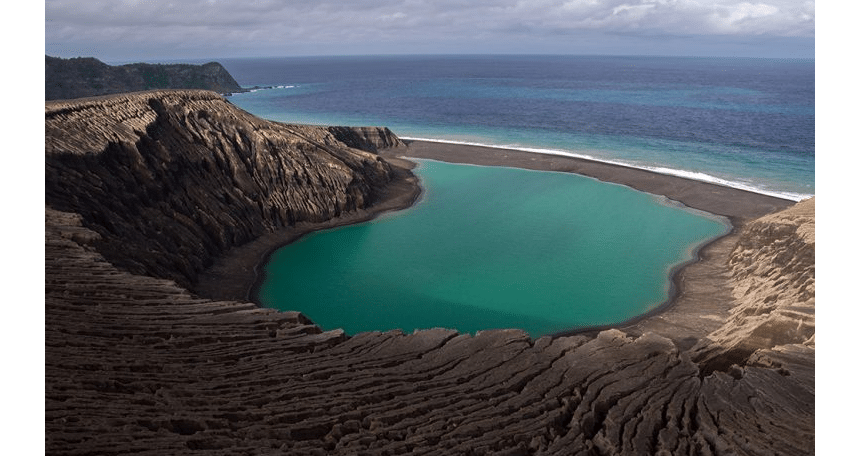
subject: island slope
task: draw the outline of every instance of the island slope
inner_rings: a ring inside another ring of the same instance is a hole
[[[82,57],[67,59],[45,56],[45,100],[71,99],[154,89],[203,89],[223,93],[243,91],[241,87],[223,66],[217,62],[210,62],[202,65],[137,63],[115,66],[108,65],[92,57]]]
[[[632,333],[613,329],[592,334],[533,340],[520,330],[486,331],[472,336],[445,329],[348,335],[338,330],[323,331],[295,310],[283,313],[240,300],[214,300],[188,291],[196,274],[235,244],[306,221],[318,222],[373,206],[396,179],[409,177],[375,154],[350,148],[327,128],[283,125],[256,119],[209,92],[153,92],[46,106],[45,311],[45,420],[47,454],[255,454],[259,453],[310,454],[805,454],[814,452],[814,235],[814,200],[760,219],[741,230],[728,260],[736,272],[725,279],[737,286],[738,316],[724,316],[719,329],[687,349],[654,332]],[[784,317],[801,321],[797,331],[786,333]],[[393,136],[368,130],[357,139]]]
[[[246,114],[213,92],[191,91],[156,91],[98,99],[48,103],[45,114],[46,154],[46,203],[55,209],[79,213],[91,229],[102,235],[97,249],[113,263],[135,273],[172,279],[185,286],[194,282],[198,273],[209,266],[214,258],[230,248],[297,222],[319,222],[370,206],[391,179],[391,166],[377,155],[345,146],[326,128],[277,124]],[[358,133],[350,129],[348,137]]]

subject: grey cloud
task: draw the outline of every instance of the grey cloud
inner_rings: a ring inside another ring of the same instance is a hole
[[[746,33],[746,27],[753,27],[756,33],[786,34],[801,31],[812,34],[814,29],[814,3],[779,0],[746,1],[654,0],[578,0],[560,1],[538,0],[516,0],[493,2],[432,0],[428,1],[409,0],[398,2],[391,0],[342,1],[296,1],[258,0],[245,2],[228,0],[130,1],[48,0],[45,5],[46,19],[81,26],[145,26],[149,27],[179,25],[249,26],[264,27],[275,25],[284,27],[287,22],[325,24],[330,21],[363,29],[376,28],[380,18],[403,20],[408,24],[424,23],[428,25],[473,24],[484,30],[490,23],[534,22],[543,26],[567,28],[669,28],[676,33],[681,20],[701,25],[703,33]]]
[[[398,43],[428,45],[467,41],[486,43],[526,40],[536,42],[552,35],[578,32],[682,36],[687,35],[814,37],[815,5],[813,1],[771,0],[558,0],[499,0],[484,2],[473,0],[355,0],[351,1],[303,0],[180,0],[164,1],[142,0],[46,0],[45,7],[47,45],[82,43],[87,41],[107,45],[110,39],[141,47],[144,41],[150,45],[175,49],[207,46],[220,50],[273,49],[300,43],[304,46],[360,43]]]
[[[640,30],[673,34],[687,33],[708,34],[770,34],[776,36],[814,36],[814,2],[800,3],[782,0],[766,0],[756,3],[732,1],[718,2],[687,0],[573,0],[564,2],[518,2],[511,10],[511,16],[524,22],[533,21],[537,26],[552,29],[583,29],[617,31],[635,31]]]

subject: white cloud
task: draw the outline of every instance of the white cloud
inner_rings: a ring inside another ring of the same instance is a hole
[[[800,5],[793,1],[777,0],[755,3],[733,1],[663,0],[573,0],[560,3],[542,1],[532,2],[522,2],[516,12],[525,14],[522,20],[532,20],[544,27],[566,30],[583,29],[600,30],[613,33],[618,32],[648,31],[652,33],[681,34],[712,34],[729,35],[764,34],[778,36],[814,36],[814,2],[806,2]]]
[[[697,35],[799,37],[814,37],[815,5],[814,1],[774,0],[750,1],[716,0],[497,0],[482,2],[474,0],[197,0],[45,0],[46,46],[87,42],[102,45],[171,48],[205,47],[212,52],[281,48],[299,43],[303,46],[390,43],[451,46],[473,42],[484,44],[528,42],[539,43],[552,36],[581,33],[687,36]]]
[[[224,0],[180,0],[168,1],[138,0],[111,1],[97,0],[46,0],[45,13],[48,21],[95,27],[102,26],[135,26],[206,25],[261,28],[275,26],[283,29],[291,23],[310,23],[318,27],[333,21],[363,29],[374,26],[374,19],[415,19],[429,25],[439,23],[444,25],[473,23],[484,29],[487,23],[506,24],[516,22],[533,22],[550,25],[553,18],[558,27],[626,27],[631,24],[649,21],[651,28],[676,32],[675,25],[681,20],[703,24],[705,33],[741,32],[730,27],[735,23],[763,18],[773,18],[762,31],[776,35],[803,27],[813,34],[814,2],[799,4],[795,1],[773,0],[757,3],[721,0],[717,2],[705,0],[515,0],[494,2],[430,0],[406,0],[398,3],[394,0],[335,1],[319,0],[260,0],[246,1]]]
[[[405,19],[408,17],[405,13],[400,12],[396,12],[392,14],[384,14],[379,16],[378,19],[384,21],[395,21]]]

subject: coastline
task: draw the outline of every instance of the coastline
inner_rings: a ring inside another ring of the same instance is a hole
[[[247,300],[260,305],[257,287],[263,279],[263,269],[270,255],[276,250],[311,232],[368,221],[384,213],[408,208],[417,202],[422,191],[418,179],[412,171],[416,165],[405,158],[429,159],[454,163],[490,166],[503,166],[545,171],[568,172],[626,186],[648,193],[662,196],[691,208],[726,218],[731,226],[726,234],[698,245],[693,250],[694,258],[669,270],[670,287],[667,300],[644,313],[620,323],[582,328],[549,334],[554,337],[578,334],[592,334],[610,328],[617,328],[631,335],[640,335],[648,331],[656,332],[671,339],[680,347],[689,348],[695,340],[718,328],[734,304],[725,281],[725,259],[731,251],[741,227],[748,221],[793,205],[795,201],[647,170],[581,158],[493,147],[405,139],[406,146],[380,150],[378,154],[392,164],[395,176],[374,206],[320,223],[303,223],[271,233],[245,245],[232,249],[201,275],[192,291],[201,296],[216,299]]]
[[[91,453],[282,452],[287,454],[344,453],[626,454],[755,452],[765,454],[806,454],[815,444],[815,199],[746,223],[739,232],[701,250],[699,261],[679,273],[682,292],[677,304],[627,330],[611,329],[595,336],[533,337],[518,329],[463,332],[442,328],[356,332],[317,326],[299,311],[280,311],[245,301],[243,293],[232,299],[211,299],[193,292],[197,277],[239,246],[274,230],[295,238],[294,220],[326,220],[339,213],[338,207],[364,208],[322,226],[349,223],[415,202],[419,189],[409,163],[394,158],[410,151],[385,128],[294,126],[263,121],[210,92],[185,91],[122,95],[92,104],[47,105],[45,116],[45,247],[44,352],[45,440],[49,454]],[[265,251],[259,243],[254,258],[234,258],[244,269],[243,283],[225,274],[214,280],[221,289],[247,288]],[[691,289],[716,308],[685,307]],[[719,329],[697,338],[720,313],[725,312]],[[422,202],[435,196],[421,172]],[[491,199],[484,194],[464,201],[471,206]],[[699,274],[688,273],[709,265],[717,269]],[[640,305],[642,313],[665,297]],[[319,226],[297,224],[301,234]],[[653,269],[664,280],[671,268]],[[398,147],[380,158],[377,149]],[[569,235],[565,228],[545,236]],[[662,337],[675,329],[680,339]],[[407,213],[390,213],[381,217],[406,217]],[[301,307],[295,299],[281,307]],[[338,141],[369,152],[342,147]]]
[[[423,190],[416,175],[412,171],[417,164],[399,157],[382,157],[391,164],[393,176],[388,186],[382,190],[376,201],[372,206],[318,223],[301,222],[264,235],[259,238],[240,246],[232,248],[224,255],[216,260],[212,266],[201,274],[191,290],[199,296],[220,300],[246,301],[261,305],[258,294],[258,286],[264,278],[264,267],[271,254],[278,249],[312,232],[365,222],[373,219],[385,213],[402,210],[410,207],[417,202]]]
[[[719,186],[726,187],[792,201],[797,202],[813,197],[813,194],[807,194],[758,188],[751,184],[719,177],[702,172],[690,171],[683,169],[669,168],[665,166],[628,163],[624,159],[604,158],[554,148],[534,147],[527,147],[519,145],[501,145],[449,140],[423,138],[415,137],[402,137],[399,139],[408,144],[415,142],[462,146],[466,146],[515,152],[520,152],[568,158],[647,171],[656,174],[679,177],[684,179],[714,184]]]
[[[741,223],[785,208],[797,202],[731,187],[653,171],[589,159],[494,147],[419,140],[404,140],[408,146],[404,149],[392,149],[379,152],[384,157],[403,157],[433,159],[447,162],[494,166],[506,166],[545,171],[569,172],[594,178],[605,182],[621,184],[651,194],[664,196],[692,208],[728,218],[736,225],[735,221]]]

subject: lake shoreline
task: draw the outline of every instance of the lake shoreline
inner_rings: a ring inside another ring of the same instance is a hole
[[[669,273],[671,284],[667,301],[645,313],[620,323],[569,330],[550,334],[554,337],[595,333],[605,329],[618,328],[635,335],[649,331],[658,332],[682,345],[696,336],[704,336],[716,328],[716,314],[728,312],[734,305],[728,293],[716,300],[713,292],[700,293],[706,289],[721,288],[721,277],[710,277],[729,253],[739,230],[745,222],[793,205],[792,201],[709,183],[607,163],[578,158],[480,146],[413,140],[405,140],[406,146],[380,150],[378,154],[391,163],[395,173],[391,183],[379,196],[377,203],[365,209],[320,223],[303,223],[271,233],[243,246],[232,249],[200,277],[194,291],[201,296],[217,299],[247,300],[262,305],[258,295],[258,286],[263,280],[264,266],[273,252],[311,232],[368,221],[384,213],[402,210],[416,204],[423,190],[413,171],[415,163],[407,159],[429,159],[447,162],[487,166],[503,166],[537,170],[576,173],[606,182],[625,185],[640,191],[665,197],[691,208],[727,218],[731,226],[727,234],[705,242],[693,249],[694,258],[673,268]],[[692,279],[696,282],[704,282],[709,286],[692,289],[689,283]],[[710,267],[703,269],[694,267],[707,261]],[[668,324],[668,315],[674,317]],[[692,326],[698,328],[693,335]]]
[[[379,191],[375,203],[368,207],[318,223],[302,222],[266,234],[243,245],[232,248],[216,260],[213,265],[199,276],[191,291],[203,297],[215,299],[252,302],[264,307],[258,295],[258,286],[264,278],[264,268],[271,254],[278,249],[287,245],[312,232],[366,222],[383,214],[402,210],[413,206],[419,199],[423,191],[418,178],[412,171],[417,163],[397,157],[383,157],[391,164],[392,178],[388,185]]]
[[[651,194],[664,196],[694,209],[729,218],[735,225],[783,209],[797,202],[790,200],[702,181],[631,167],[589,159],[495,147],[417,140],[405,140],[407,147],[384,150],[379,153],[385,157],[425,158],[448,162],[492,166],[504,166],[545,171],[569,172],[594,178],[604,182],[621,184]]]

